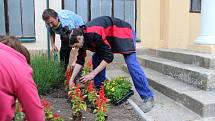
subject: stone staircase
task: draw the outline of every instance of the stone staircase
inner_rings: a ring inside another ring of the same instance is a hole
[[[138,58],[144,69],[144,71],[148,79],[150,84],[153,88],[181,104],[196,113],[202,117],[215,117],[215,55],[211,54],[202,53],[198,53],[190,51],[178,49],[156,49],[158,50],[151,49],[147,49],[139,52]],[[124,71],[127,70],[126,65],[123,68]]]

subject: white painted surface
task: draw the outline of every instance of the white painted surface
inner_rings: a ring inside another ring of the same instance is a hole
[[[215,6],[214,8],[215,3],[215,0],[202,0],[201,7],[201,34],[195,41],[195,43],[200,44],[215,44],[215,14],[214,16],[215,12]]]

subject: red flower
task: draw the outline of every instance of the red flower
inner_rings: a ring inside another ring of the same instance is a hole
[[[91,80],[89,86],[87,88],[88,93],[93,91],[94,89],[94,85],[93,80]]]
[[[87,64],[87,66],[86,64],[87,68],[91,69],[92,67],[92,59],[90,59]]]
[[[69,69],[71,70],[66,70],[65,75],[66,79],[65,84],[68,85],[73,72],[73,70]]]
[[[41,99],[42,106],[45,108],[48,108],[49,106],[49,102],[45,99]]]
[[[98,111],[96,112],[100,112],[101,111],[105,113],[107,112],[107,98],[105,96],[104,91],[104,87],[101,87],[100,91],[99,89],[99,96],[96,101],[96,104],[98,108]]]
[[[54,113],[53,116],[53,118],[59,118],[60,116],[58,114]]]

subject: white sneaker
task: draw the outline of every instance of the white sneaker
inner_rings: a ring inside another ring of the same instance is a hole
[[[154,98],[152,97],[149,98],[143,101],[143,105],[140,106],[140,107],[144,113],[146,113],[150,111],[154,106],[155,105],[154,100]]]

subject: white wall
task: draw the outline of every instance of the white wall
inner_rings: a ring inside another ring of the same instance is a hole
[[[47,7],[46,0],[38,1],[40,0],[34,0],[35,8],[35,31],[36,41],[31,43],[32,42],[28,43],[22,43],[30,50],[47,50],[47,32],[44,21],[42,19],[42,14],[44,10]],[[61,9],[61,0],[48,0],[50,1],[49,4],[49,8],[51,8],[55,10],[57,10]],[[56,44],[59,48],[60,46],[60,40],[58,34],[56,37]]]

